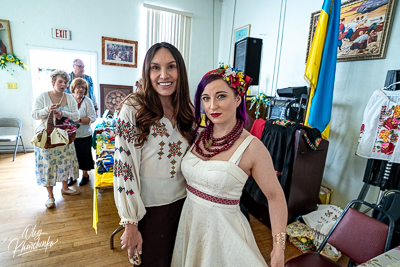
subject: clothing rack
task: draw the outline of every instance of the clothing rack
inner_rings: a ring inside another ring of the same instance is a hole
[[[382,176],[382,180],[379,186],[380,190],[377,198],[376,203],[380,203],[384,193],[386,191],[389,181],[393,163],[391,162],[383,161],[382,164],[386,164],[384,170],[379,172],[378,176]],[[395,91],[397,87],[396,85],[400,84],[400,81],[398,81],[400,74],[400,70],[389,70],[386,77],[385,86],[381,90],[390,90]],[[374,159],[369,159],[366,168],[364,176],[364,184],[361,190],[357,199],[360,200],[364,200],[371,184],[366,183],[365,180],[372,176],[373,169]],[[360,204],[356,204],[354,208],[358,209],[360,208]],[[391,83],[388,85],[386,84]]]

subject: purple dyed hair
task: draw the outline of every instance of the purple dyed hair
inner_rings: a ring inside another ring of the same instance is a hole
[[[195,132],[197,132],[201,122],[201,96],[205,88],[208,84],[212,82],[220,79],[223,80],[223,77],[218,75],[212,74],[211,75],[207,75],[203,77],[201,81],[199,83],[196,92],[194,100],[195,116],[195,121],[197,126]],[[246,105],[245,96],[243,96],[240,105],[237,107],[236,112],[236,118],[244,121],[244,125],[246,125],[248,121],[246,110]],[[206,117],[206,123],[207,127],[210,125],[211,121]],[[230,87],[233,91],[236,97],[239,93],[234,89]]]

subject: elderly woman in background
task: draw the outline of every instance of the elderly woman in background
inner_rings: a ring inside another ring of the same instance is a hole
[[[93,131],[89,125],[95,121],[96,117],[94,106],[92,100],[88,96],[88,84],[85,79],[79,78],[75,78],[72,82],[70,86],[72,94],[78,105],[79,115],[80,119],[77,122],[81,124],[76,133],[76,137],[74,143],[79,165],[79,169],[83,172],[81,181],[80,181],[79,185],[82,186],[88,183],[89,179],[88,171],[94,168],[94,163],[91,148],[92,141],[92,137]],[[73,185],[76,181],[73,177],[69,177],[68,185]]]
[[[52,208],[56,205],[53,193],[53,187],[58,182],[62,182],[62,194],[73,195],[80,194],[76,190],[68,188],[67,182],[68,178],[78,176],[79,172],[77,160],[75,151],[74,144],[68,144],[64,146],[59,146],[52,148],[42,149],[35,146],[36,175],[38,185],[46,186],[48,193],[48,199],[44,205],[48,208]],[[32,113],[32,117],[38,120],[42,118],[45,123],[51,111],[53,111],[53,115],[58,119],[66,117],[74,121],[79,119],[77,104],[72,95],[65,93],[69,79],[68,75],[65,71],[59,70],[55,70],[51,75],[53,90],[41,93],[36,99]]]

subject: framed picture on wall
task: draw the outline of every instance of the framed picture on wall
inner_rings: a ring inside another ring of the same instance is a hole
[[[127,40],[107,37],[102,36],[102,65],[110,65],[119,66],[130,67],[137,68],[137,48],[138,42],[136,41]]]
[[[233,65],[234,52],[235,48],[235,43],[245,38],[250,36],[250,24],[243,26],[234,30],[233,38],[232,43],[232,54],[231,56],[232,62],[231,64]]]
[[[13,53],[12,42],[11,37],[11,33],[10,29],[9,22],[8,20],[4,20],[0,19],[0,55],[6,53]]]
[[[133,86],[112,85],[104,84],[100,84],[100,103],[101,101],[100,110],[100,114],[103,114],[106,109],[110,110],[109,111],[109,114],[112,114],[116,109],[120,103],[124,100],[126,96],[133,92]]]
[[[367,0],[352,0],[342,3],[338,38],[337,61],[346,61],[385,58],[385,56],[394,15],[396,0]],[[309,52],[318,21],[320,15],[320,11],[312,13],[311,17],[309,34],[306,61]]]

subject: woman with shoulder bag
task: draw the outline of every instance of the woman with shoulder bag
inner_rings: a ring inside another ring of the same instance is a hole
[[[88,171],[94,169],[94,163],[91,149],[92,141],[92,136],[93,132],[90,126],[90,124],[94,122],[96,118],[96,114],[92,100],[88,96],[88,85],[87,81],[81,78],[77,78],[72,81],[70,86],[72,94],[78,105],[79,114],[80,118],[77,122],[81,124],[80,125],[76,132],[76,137],[74,141],[75,148],[79,166],[83,173],[79,186],[87,185],[89,178]],[[76,181],[75,177],[70,177],[68,181],[69,186],[75,183]]]
[[[40,148],[35,145],[36,176],[38,185],[46,186],[48,193],[48,199],[45,204],[46,208],[51,208],[55,207],[55,201],[53,193],[53,187],[58,182],[62,182],[62,194],[71,195],[81,194],[73,189],[68,188],[67,181],[69,177],[77,177],[79,173],[78,164],[73,142],[72,143],[66,145],[49,148]],[[56,119],[60,120],[64,117],[74,121],[78,120],[79,116],[76,102],[73,96],[64,92],[67,87],[69,76],[65,71],[59,70],[54,70],[51,75],[54,90],[41,93],[36,99],[32,113],[32,118],[46,122],[51,112]]]

